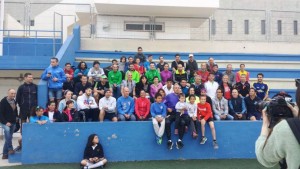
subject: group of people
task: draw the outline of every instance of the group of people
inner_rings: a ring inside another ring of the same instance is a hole
[[[6,143],[3,152],[4,159],[13,152],[11,143],[12,132],[15,127],[17,116],[21,119],[22,123],[27,122],[42,124],[53,122],[102,121],[107,119],[111,121],[137,121],[152,120],[157,143],[161,145],[163,133],[167,134],[167,148],[172,150],[173,144],[171,137],[171,124],[175,122],[175,133],[179,137],[176,143],[176,148],[181,149],[184,145],[182,140],[186,130],[190,128],[193,138],[197,138],[199,133],[197,128],[201,128],[201,144],[206,143],[205,130],[205,124],[208,123],[212,132],[214,148],[218,148],[213,120],[261,120],[261,114],[255,108],[255,104],[260,100],[266,100],[268,96],[268,85],[263,82],[263,73],[257,75],[258,80],[251,87],[249,81],[249,73],[245,69],[245,65],[241,63],[239,72],[233,73],[231,64],[228,64],[225,72],[219,72],[218,66],[211,56],[207,63],[200,63],[202,68],[198,69],[198,64],[194,58],[193,54],[189,54],[187,64],[180,60],[180,55],[176,54],[171,66],[164,61],[164,57],[160,55],[158,63],[153,62],[153,55],[145,56],[140,46],[137,53],[134,57],[121,57],[120,62],[112,59],[112,65],[103,69],[98,61],[93,61],[93,67],[88,69],[87,64],[82,61],[75,70],[70,63],[66,63],[64,68],[59,67],[57,58],[51,58],[51,65],[42,73],[41,78],[48,82],[48,93],[49,101],[46,108],[37,105],[37,87],[33,82],[33,76],[29,73],[24,74],[24,83],[18,88],[17,92],[13,89],[9,89],[7,97],[3,98],[0,104],[0,118],[1,124],[5,130]],[[21,108],[18,114],[17,104]]]

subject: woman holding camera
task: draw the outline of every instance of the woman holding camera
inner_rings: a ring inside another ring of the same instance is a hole
[[[297,140],[293,131],[288,123],[288,121],[283,118],[274,119],[271,115],[270,110],[267,112],[266,108],[262,111],[263,123],[260,135],[256,142],[256,155],[258,160],[263,166],[268,167],[273,167],[280,162],[281,169],[282,168],[296,169],[300,168],[300,159],[299,161],[300,153],[300,140]],[[299,117],[298,112],[291,104],[287,103],[286,102],[285,109],[286,110],[290,109],[294,117]],[[296,94],[296,98],[300,97],[300,87],[299,85]],[[300,104],[300,100],[297,99],[297,105],[299,108]],[[300,123],[296,118],[295,123]]]

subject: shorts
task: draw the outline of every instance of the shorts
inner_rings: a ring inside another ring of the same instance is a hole
[[[53,89],[49,88],[48,95],[49,95],[49,99],[61,99],[62,97],[62,89]]]
[[[105,114],[104,119],[108,119],[108,120],[112,121],[113,118],[117,117],[115,113],[111,113],[105,112]]]
[[[212,122],[214,121],[212,117],[208,118],[206,121],[207,123]],[[201,121],[203,118],[200,118]]]

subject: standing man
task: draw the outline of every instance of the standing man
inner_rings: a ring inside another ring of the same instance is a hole
[[[150,69],[150,64],[152,64],[153,63],[156,68],[156,63],[153,62],[153,56],[152,55],[148,55],[148,62],[147,60],[144,64],[144,68],[147,69],[144,71],[149,71]]]
[[[62,97],[62,90],[63,84],[66,80],[66,77],[63,69],[59,67],[57,58],[53,57],[52,59],[51,57],[51,65],[47,68],[46,68],[41,76],[42,79],[46,81],[48,81],[48,89],[49,97],[50,101],[54,101],[56,98],[57,104],[57,106]]]
[[[33,75],[30,73],[25,73],[24,76],[24,83],[20,86],[19,87],[17,91],[16,102],[18,103],[20,110],[19,118],[20,117],[22,121],[22,123],[23,123],[27,121],[27,118],[29,121],[31,111],[33,107],[37,106],[37,93],[38,89],[36,84],[33,83]]]
[[[257,82],[255,83],[253,83],[253,87],[255,88],[257,93],[257,97],[261,98],[260,99],[265,101],[268,97],[268,95],[269,89],[267,84],[263,82],[263,77],[264,77],[263,73],[258,73],[257,76]]]
[[[151,64],[150,62],[150,70],[149,70],[145,73],[145,77],[146,76],[149,83],[152,84],[153,84],[153,80],[155,76],[157,76],[159,80],[159,82],[161,81],[161,77],[159,72],[158,71],[155,67],[155,65],[153,61]]]
[[[230,78],[229,79],[228,83],[232,85],[233,86],[234,86],[236,82],[235,75],[235,74],[232,70],[232,65],[230,64],[228,64],[226,68],[226,71],[223,72],[223,76],[226,75]]]
[[[135,56],[134,57],[134,61],[138,58],[139,58],[141,62],[140,63],[142,66],[143,64],[146,60],[146,57],[144,56],[142,47],[138,47],[138,50]]]
[[[195,59],[194,61],[194,56],[193,54],[189,54],[189,59],[186,64],[186,70],[189,77],[188,77],[189,79],[193,77],[194,77],[194,72],[198,71],[198,65],[196,61]]]
[[[183,68],[184,66],[184,62],[180,60],[180,56],[181,55],[177,54],[175,56],[175,61],[173,61],[171,66],[173,73],[176,72],[177,68],[178,65],[181,64]]]
[[[177,69],[174,74],[174,78],[173,79],[175,83],[180,83],[182,79],[186,79],[187,81],[188,77],[187,79],[187,74],[184,70],[184,69],[183,65],[179,64],[177,65]]]
[[[246,79],[246,81],[250,82],[249,81],[250,73],[249,72],[245,70],[245,64],[240,64],[240,71],[236,72],[236,83],[240,82],[242,80],[240,79],[242,75],[245,75]]]
[[[8,95],[1,100],[0,105],[0,124],[4,131],[5,142],[4,145],[3,150],[3,154],[2,159],[8,159],[8,155],[14,154],[15,152],[13,149],[12,142],[13,134],[16,126],[17,112],[18,114],[17,106],[17,102],[15,101],[16,91],[13,89],[9,89],[8,91]]]
[[[163,56],[159,56],[159,62],[156,66],[160,73],[161,72],[164,70],[165,63],[166,64],[168,63],[164,62],[164,57]]]

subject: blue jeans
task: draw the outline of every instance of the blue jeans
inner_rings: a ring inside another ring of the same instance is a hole
[[[56,99],[54,98],[58,99],[61,99],[62,97],[62,89],[50,89],[50,87],[48,91],[49,99]]]
[[[116,100],[117,99],[121,96],[121,89],[120,85],[118,85],[115,87],[112,86],[113,92],[113,96]]]
[[[11,126],[9,127],[4,124],[0,123],[2,128],[4,129],[5,145],[4,143],[3,150],[3,155],[8,155],[8,151],[13,150],[12,141],[14,131],[16,124],[11,124]]]
[[[225,120],[232,120],[235,118],[229,114],[227,114]],[[215,114],[214,116],[217,121],[220,121],[221,119],[219,115]]]
[[[136,117],[132,114],[130,116],[128,120],[127,118],[126,120],[125,115],[121,114],[118,114],[118,121],[136,121]]]

